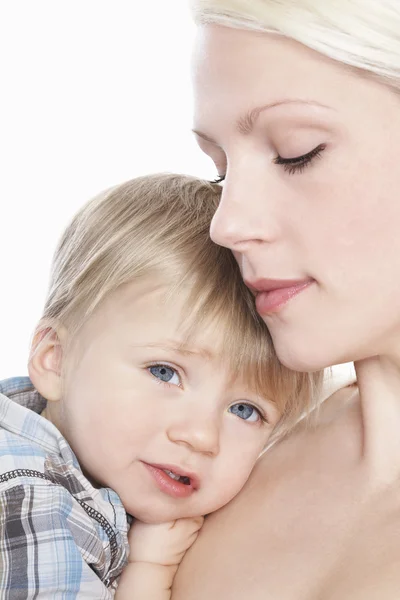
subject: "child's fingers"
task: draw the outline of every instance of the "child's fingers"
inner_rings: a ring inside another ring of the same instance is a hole
[[[185,553],[195,540],[204,521],[203,517],[197,517],[195,518],[187,518],[165,523],[157,524],[147,524],[137,521],[134,522],[129,533],[130,554],[129,558],[130,562],[135,561],[153,562],[168,565],[178,564]]]
[[[179,519],[174,522],[173,523],[172,529],[180,530],[188,532],[195,532],[199,531],[202,526],[204,522],[204,516],[199,516],[201,517],[185,518]]]

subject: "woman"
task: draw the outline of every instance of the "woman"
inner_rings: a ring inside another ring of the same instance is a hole
[[[262,459],[245,489],[230,505],[207,520],[198,541],[182,564],[174,590],[174,600],[272,600],[397,600],[400,596],[400,197],[400,6],[397,0],[251,0],[194,0],[194,12],[199,25],[194,64],[195,86],[195,131],[200,147],[213,159],[224,184],[223,196],[210,230],[214,241],[233,250],[245,280],[255,293],[257,308],[270,329],[278,355],[284,364],[299,370],[310,371],[345,361],[355,361],[358,385],[340,390],[322,405],[316,426],[299,425],[292,435],[274,446]]]

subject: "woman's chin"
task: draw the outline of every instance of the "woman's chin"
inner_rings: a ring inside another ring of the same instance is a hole
[[[282,364],[293,371],[310,373],[322,370],[336,364],[350,362],[345,358],[328,351],[324,353],[322,348],[316,343],[314,345],[310,340],[309,344],[302,343],[297,346],[293,343],[281,342],[277,338],[274,342],[277,355]]]

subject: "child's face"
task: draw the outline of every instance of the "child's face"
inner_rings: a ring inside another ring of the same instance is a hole
[[[181,314],[184,297],[165,302],[165,288],[134,283],[119,290],[103,303],[74,340],[66,361],[63,397],[57,404],[49,403],[49,417],[58,427],[72,446],[85,473],[95,482],[113,489],[119,494],[127,512],[144,521],[153,522],[206,514],[216,510],[234,497],[245,483],[279,416],[275,405],[253,393],[239,377],[235,378],[219,357],[220,335],[210,326],[196,336],[190,347],[179,350]],[[176,475],[180,475],[185,479],[176,482]]]

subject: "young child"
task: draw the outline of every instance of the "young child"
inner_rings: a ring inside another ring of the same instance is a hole
[[[173,578],[183,554],[193,542],[202,523],[202,516],[220,508],[238,494],[276,425],[295,418],[306,405],[318,376],[292,373],[277,361],[265,326],[254,310],[252,295],[244,285],[231,252],[210,242],[208,229],[220,195],[220,187],[185,176],[157,175],[132,180],[105,193],[84,206],[64,233],[53,261],[51,284],[43,316],[35,332],[29,364],[29,378],[8,379],[0,385],[0,594],[3,599],[70,598],[168,600]]]

